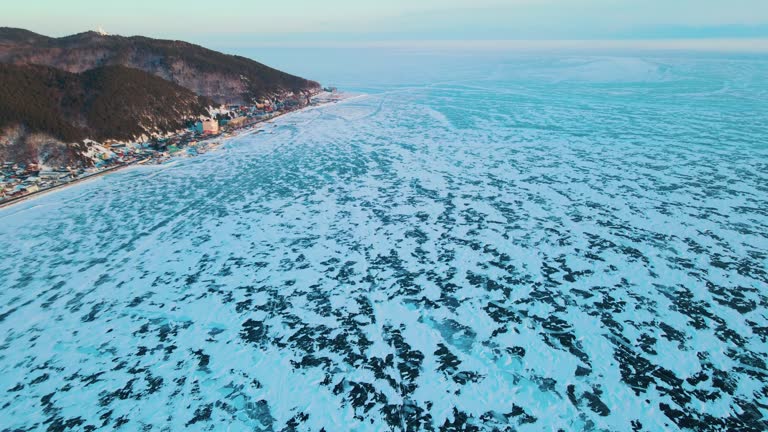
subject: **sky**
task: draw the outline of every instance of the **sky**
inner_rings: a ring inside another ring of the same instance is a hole
[[[768,39],[768,0],[344,0],[228,0],[219,2],[190,0],[66,0],[24,0],[5,2],[0,20],[0,26],[19,27],[52,36],[60,36],[102,27],[109,33],[183,39],[217,45],[251,45],[374,44],[417,41],[612,40]]]

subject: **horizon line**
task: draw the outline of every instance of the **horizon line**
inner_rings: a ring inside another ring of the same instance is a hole
[[[618,49],[676,51],[761,53],[768,52],[768,37],[764,38],[691,38],[657,39],[527,39],[428,40],[331,41],[258,41],[252,42],[244,41],[237,43],[220,42],[215,45],[241,48],[379,48],[402,49],[455,49],[528,51],[547,50],[614,50]]]
[[[177,33],[173,34],[161,32],[150,35],[112,33],[108,35],[127,37],[141,36],[173,40],[184,40],[207,47],[238,49],[251,48],[384,48],[392,49],[471,50],[496,51],[500,50],[529,52],[547,50],[590,50],[685,51],[707,52],[768,53],[768,37],[690,37],[668,38],[595,38],[553,39],[532,38],[502,39],[377,39],[351,41],[339,39],[304,40],[288,38],[293,40],[279,40],[278,34],[232,32],[228,33]],[[26,30],[48,37],[59,38],[89,32],[106,33],[99,28],[60,36],[50,36],[20,27],[0,26],[4,28]],[[237,40],[219,37],[224,35],[237,36]],[[297,36],[297,33],[286,33],[279,36]],[[271,40],[247,40],[266,37]]]

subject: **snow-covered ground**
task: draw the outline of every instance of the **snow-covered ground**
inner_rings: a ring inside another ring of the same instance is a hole
[[[0,211],[0,430],[109,430],[121,426],[125,430],[379,431],[384,430],[765,430],[768,411],[768,146],[766,61],[745,59],[668,61],[602,58],[501,64],[467,78],[395,87],[342,103],[288,115],[267,126],[273,133],[235,137],[217,152],[163,166],[138,167]]]

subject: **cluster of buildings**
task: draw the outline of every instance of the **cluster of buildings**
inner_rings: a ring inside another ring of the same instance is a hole
[[[36,192],[42,189],[48,188],[70,180],[79,173],[69,167],[53,170],[44,169],[37,165],[20,163],[4,162],[0,168],[0,200],[17,197]]]
[[[88,168],[72,168],[68,167],[52,170],[43,169],[38,166],[7,162],[0,167],[0,203],[67,183],[122,166],[140,163],[161,163],[172,157],[183,156],[194,156],[214,148],[219,144],[210,140],[222,136],[226,137],[234,130],[245,128],[302,107],[313,102],[307,97],[306,103],[299,99],[262,102],[252,105],[234,105],[224,106],[216,110],[214,117],[199,120],[184,131],[165,137],[156,137],[142,143],[99,143],[91,142],[86,158],[91,160],[93,166]]]

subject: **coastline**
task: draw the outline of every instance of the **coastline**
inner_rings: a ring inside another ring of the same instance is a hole
[[[13,206],[29,200],[33,200],[49,193],[53,193],[63,190],[68,187],[82,184],[88,181],[94,180],[104,175],[111,174],[124,169],[145,164],[154,158],[152,157],[146,157],[146,158],[110,167],[100,171],[63,183],[59,184],[27,194],[2,201],[0,201],[0,211],[5,210]],[[247,134],[256,132],[257,126],[291,114],[314,109],[363,96],[359,95],[352,96],[341,93],[340,98],[332,99],[325,99],[320,101],[316,104],[310,104],[298,109],[282,112],[280,114],[255,122],[243,127],[235,129],[229,136],[216,136],[208,138],[207,140],[213,140],[220,139],[222,144],[227,141]],[[170,159],[158,164],[153,164],[158,166],[181,157],[171,157]],[[210,150],[215,152],[220,145]],[[320,93],[314,97],[322,96],[325,93]]]
[[[114,166],[92,174],[78,178],[68,182],[60,184],[28,194],[17,197],[1,202],[0,203],[0,210],[5,209],[14,205],[43,196],[43,195],[61,190],[69,186],[72,186],[83,183],[87,181],[93,180],[100,176],[112,173],[130,167],[131,167],[145,163],[151,158],[145,158],[140,161]]]

